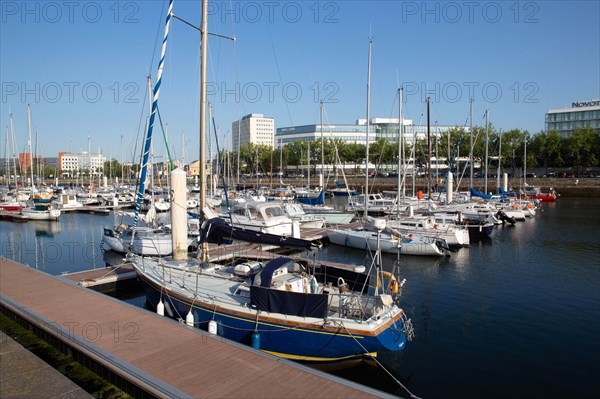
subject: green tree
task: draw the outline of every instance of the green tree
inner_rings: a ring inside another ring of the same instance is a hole
[[[121,165],[117,160],[113,158],[113,159],[105,161],[104,164],[104,174],[108,176],[112,175],[113,177],[117,177],[121,178],[122,176],[122,169]]]
[[[569,154],[571,157],[573,165],[579,175],[582,172],[584,168],[594,166],[598,164],[598,134],[590,127],[577,127],[573,132],[568,141]]]

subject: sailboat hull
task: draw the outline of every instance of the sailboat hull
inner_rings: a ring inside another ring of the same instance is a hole
[[[143,285],[147,299],[152,306],[156,307],[162,297],[165,308],[165,316],[184,319],[191,308],[196,327],[207,330],[209,322],[213,320],[217,323],[216,335],[251,346],[253,334],[258,331],[260,335],[260,349],[279,356],[297,360],[312,361],[334,361],[386,350],[402,350],[406,343],[406,337],[401,328],[401,311],[396,318],[383,323],[374,331],[365,332],[344,328],[343,323],[336,323],[332,321],[330,325],[322,319],[305,317],[285,321],[261,312],[257,320],[256,310],[236,311],[211,304],[191,300],[158,285],[137,271]],[[397,322],[399,327],[393,327]]]
[[[375,250],[377,247],[377,234],[378,233],[364,230],[343,230],[331,229],[327,231],[327,235],[331,243],[347,247],[366,250]],[[379,244],[382,252],[391,253],[397,253],[399,249],[399,242],[397,238],[393,238],[388,234],[383,233],[380,237]]]

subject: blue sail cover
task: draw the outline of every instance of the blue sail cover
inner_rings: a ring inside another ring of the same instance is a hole
[[[309,205],[320,205],[324,204],[324,192],[322,189],[318,196],[314,197],[310,197],[296,198],[297,202]]]
[[[493,195],[489,194],[482,193],[476,190],[475,188],[471,187],[470,190],[471,196],[479,197],[482,198],[486,199],[490,199],[493,197],[491,196]]]
[[[266,244],[310,250],[319,247],[310,241],[292,237],[288,237],[243,229],[230,226],[225,220],[217,217],[208,220],[203,223],[200,234],[200,243],[208,242],[220,245],[225,244],[229,244],[235,239],[247,242]]]
[[[520,195],[519,194],[519,193],[512,191],[513,192],[506,191],[501,188],[499,188],[499,193],[503,195],[514,196]]]

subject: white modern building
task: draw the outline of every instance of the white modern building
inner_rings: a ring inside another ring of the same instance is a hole
[[[251,143],[258,145],[267,145],[273,147],[274,145],[274,135],[275,131],[274,124],[274,118],[270,117],[266,117],[262,114],[251,114],[244,116],[241,120],[232,122],[232,148],[235,153],[242,144]]]
[[[554,109],[548,110],[545,117],[545,126],[547,133],[556,129],[562,137],[568,137],[572,134],[574,129],[578,127],[592,127],[595,131],[600,133],[600,98],[594,100],[573,102],[570,108]]]
[[[366,119],[360,119],[354,124],[338,124],[322,125],[318,124],[278,128],[275,137],[275,143],[278,148],[294,141],[308,141],[321,140],[321,131],[325,140],[331,139],[358,144],[366,144],[367,137]],[[382,139],[392,142],[397,142],[398,138],[399,124],[399,118],[371,118],[369,126],[369,144]],[[404,119],[403,123],[404,131],[404,138],[407,143],[411,143],[417,140],[427,139],[427,125],[414,125],[411,119]],[[429,127],[432,137],[445,135],[453,126],[446,126],[437,125]],[[469,131],[469,127],[465,127],[465,131]]]
[[[81,153],[63,152],[59,152],[58,157],[58,168],[64,173],[83,171],[89,171],[94,175],[102,174],[106,158],[101,154],[82,151]]]

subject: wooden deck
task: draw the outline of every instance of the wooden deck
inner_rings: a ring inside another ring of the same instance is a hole
[[[105,367],[113,368],[113,372],[153,396],[160,397],[228,398],[235,397],[276,398],[352,398],[389,396],[384,393],[343,380],[285,360],[273,357],[239,344],[222,339],[120,301],[77,286],[73,283],[57,278],[0,257],[0,305],[14,313],[19,313],[29,320],[36,320],[39,328],[54,331],[69,345],[80,351],[87,351]]]
[[[99,268],[78,272],[64,274],[60,277],[67,279],[87,288],[105,285],[117,285],[117,283],[130,279],[138,278],[131,263],[124,263],[118,266],[108,266],[103,268]]]
[[[4,219],[5,220],[19,221],[24,222],[28,220],[27,216],[23,215],[19,212],[11,211],[0,210],[0,220]]]

